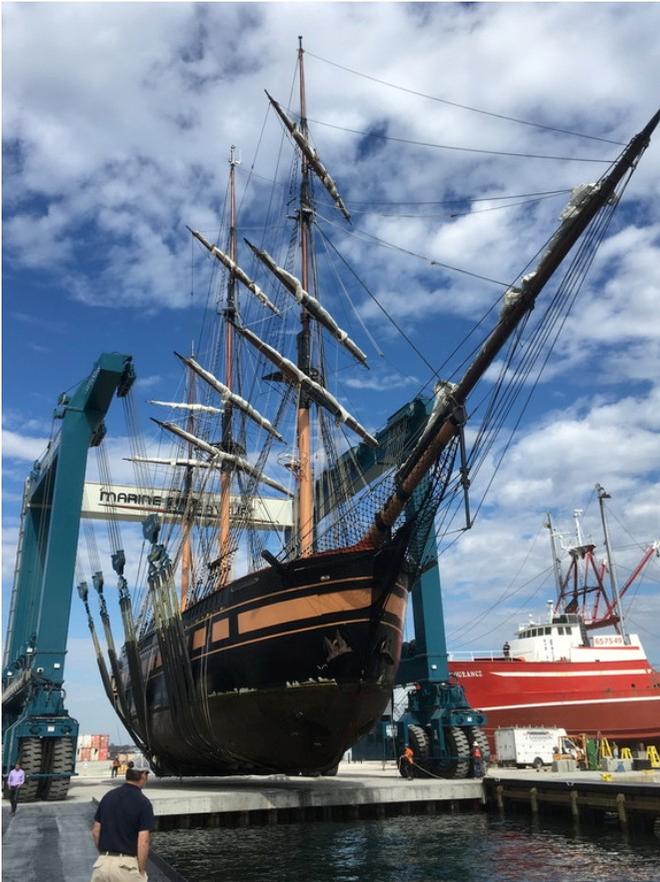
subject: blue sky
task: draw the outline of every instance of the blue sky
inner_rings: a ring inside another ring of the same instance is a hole
[[[322,58],[417,92],[501,114],[625,143],[657,109],[659,7],[653,4],[8,4],[3,4],[3,594],[5,614],[13,569],[22,482],[45,444],[57,395],[87,375],[99,352],[117,350],[134,354],[139,380],[136,399],[171,398],[181,375],[171,351],[186,351],[197,336],[208,289],[208,265],[197,255],[193,279],[187,224],[214,236],[225,196],[229,143],[240,147],[239,223],[244,230],[261,222],[268,185],[255,176],[245,188],[258,141],[254,172],[271,179],[282,130],[266,111],[265,88],[286,106],[293,80],[298,34],[304,34],[310,132],[354,216],[354,228],[423,255],[498,280],[512,280],[550,234],[566,197],[495,211],[443,207],[385,206],[375,203],[435,202],[564,189],[596,178],[606,166],[577,158],[612,159],[619,147],[484,116],[383,85],[328,64]],[[612,495],[614,545],[623,570],[633,565],[641,545],[660,537],[660,293],[658,136],[642,161],[512,445],[493,483],[477,524],[441,558],[449,647],[459,649],[494,649],[552,594],[548,542],[541,524],[548,508],[568,534],[573,507],[586,508],[585,528],[599,540],[593,485],[600,481]],[[471,324],[502,292],[497,286],[444,270],[324,222],[322,228],[429,362],[439,365]],[[342,377],[342,400],[368,428],[376,428],[428,381],[429,370],[353,280],[349,295],[377,345],[359,328],[352,333],[369,354],[372,370]],[[67,671],[69,707],[85,731],[119,731],[100,691],[84,622],[75,598]],[[660,663],[660,567],[654,563],[629,615],[651,658]],[[382,140],[381,135],[415,141],[567,157],[563,162],[466,153]],[[108,419],[110,443],[119,467],[126,434],[118,407]],[[476,501],[490,476],[486,467],[473,489]],[[329,204],[322,200],[321,215],[335,221]],[[500,599],[488,617],[476,615]]]

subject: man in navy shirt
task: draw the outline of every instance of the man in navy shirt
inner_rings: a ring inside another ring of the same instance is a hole
[[[136,871],[146,880],[146,866],[149,852],[151,832],[154,828],[154,816],[151,803],[142,792],[149,774],[148,770],[129,768],[126,773],[126,783],[106,793],[98,805],[92,828],[92,835],[100,854],[94,865],[91,882],[136,882]]]

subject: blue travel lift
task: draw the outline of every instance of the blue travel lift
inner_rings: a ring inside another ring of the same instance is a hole
[[[419,777],[461,778],[470,774],[470,756],[473,745],[478,744],[486,765],[491,754],[483,728],[485,715],[469,706],[463,689],[449,674],[441,588],[438,567],[435,530],[431,529],[422,554],[421,574],[411,590],[415,638],[404,644],[396,681],[398,687],[409,687],[407,708],[398,721],[383,719],[370,738],[375,740],[379,758],[391,755],[393,747],[398,758],[407,744],[414,750],[414,774]],[[397,462],[397,453],[407,441],[421,431],[431,412],[433,401],[415,398],[391,416],[386,425],[377,435],[379,446],[375,448],[362,444],[343,457],[338,467],[358,488],[360,480],[370,483]],[[461,474],[466,497],[466,521],[469,528],[470,518],[467,497],[468,482],[463,441],[461,437]],[[390,733],[394,725],[397,729],[393,745]],[[408,514],[415,515],[415,496]]]
[[[65,798],[74,769],[78,726],[64,706],[63,676],[88,448],[99,445],[105,434],[104,418],[114,395],[124,397],[135,380],[131,356],[114,353],[101,354],[91,373],[71,395],[61,395],[53,417],[61,422],[61,431],[34,466],[25,484],[14,584],[12,592],[2,671],[3,699],[3,775],[20,759],[28,779],[22,791],[22,801]]]

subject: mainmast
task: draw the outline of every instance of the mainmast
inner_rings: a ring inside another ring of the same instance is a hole
[[[314,532],[313,515],[313,500],[314,496],[311,445],[311,398],[300,388],[297,418],[298,453],[298,531],[299,553],[302,558],[313,553]],[[306,155],[301,153],[301,181],[299,211],[301,262],[301,282],[304,290],[309,291],[310,265],[310,251],[312,208],[311,204],[309,164]],[[301,330],[298,336],[297,364],[300,369],[309,376],[311,372],[311,325],[309,313],[303,308],[301,312]],[[304,51],[302,45],[302,36],[299,36],[298,58],[300,95],[300,128],[303,135],[308,136],[304,71]]]
[[[220,574],[220,586],[226,585],[231,569],[230,540],[230,498],[232,465],[228,462],[222,466],[220,478],[220,527],[219,538]],[[228,275],[227,300],[224,312],[225,324],[225,384],[231,393],[233,384],[234,340],[234,326],[236,314],[236,276],[231,271]],[[229,256],[235,265],[237,258],[236,202],[235,168],[238,163],[235,153],[236,148],[233,144],[230,149],[229,164],[230,169],[229,176],[230,225],[229,236]],[[235,453],[232,434],[232,405],[229,399],[224,406],[222,421],[222,450],[230,455]]]

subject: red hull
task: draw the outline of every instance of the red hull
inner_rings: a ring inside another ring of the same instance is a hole
[[[449,663],[449,669],[464,688],[470,705],[485,712],[487,716],[486,730],[492,738],[494,728],[506,726],[523,726],[562,727],[572,734],[599,734],[621,743],[640,742],[660,744],[660,674],[652,669],[647,660],[586,662],[540,662],[501,658]]]

